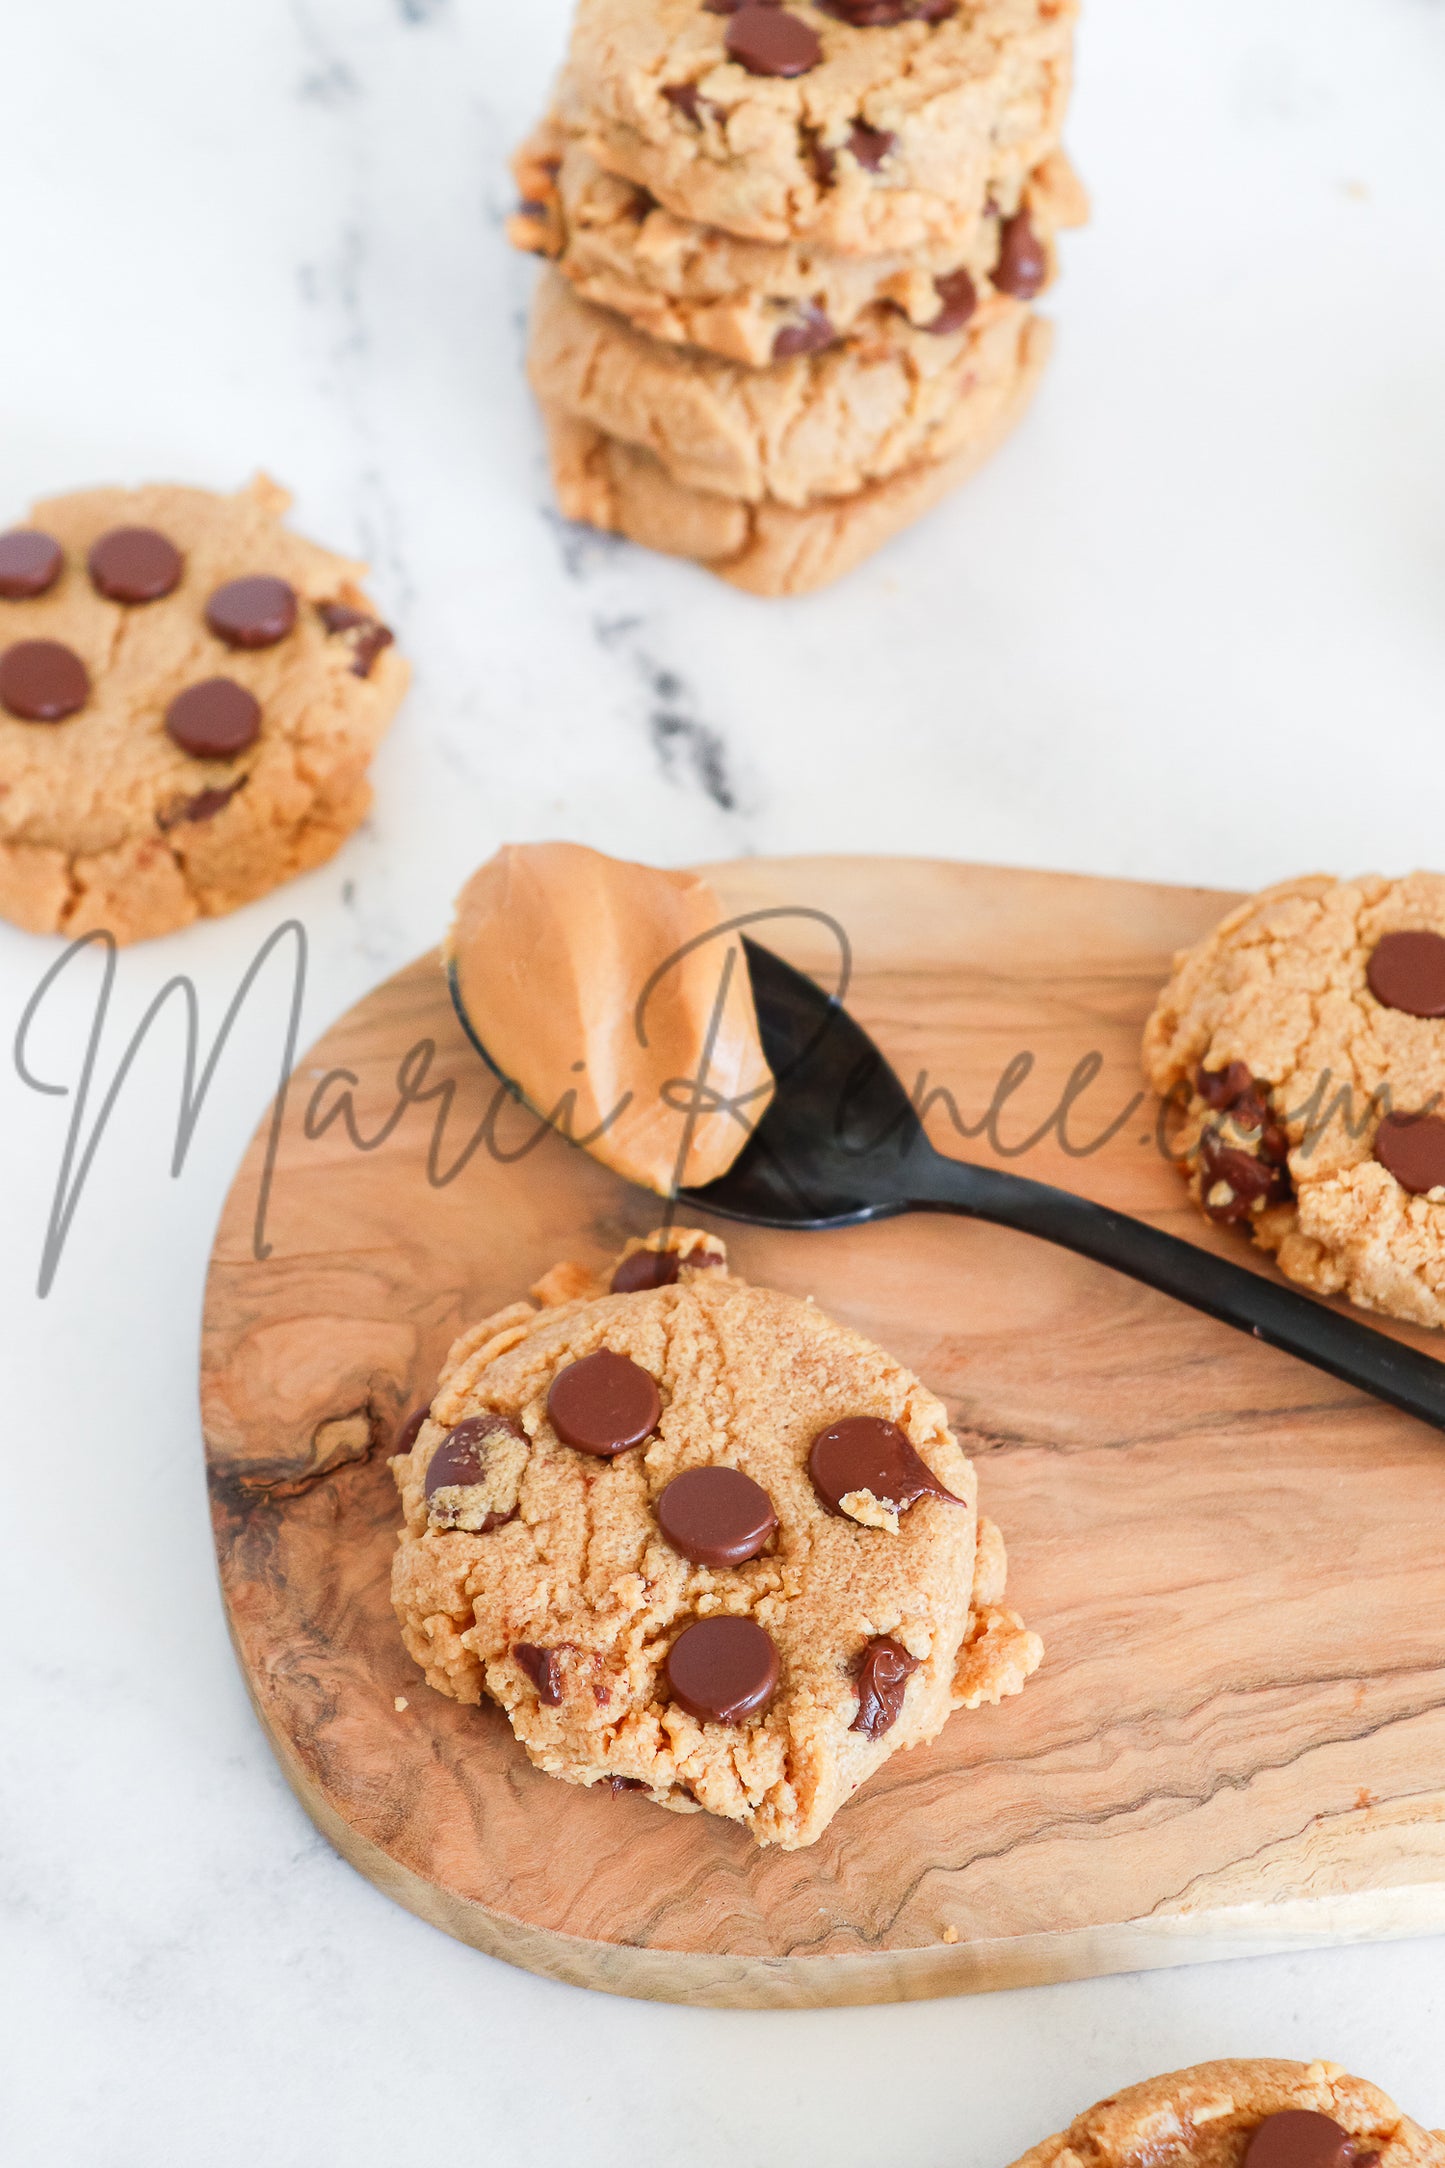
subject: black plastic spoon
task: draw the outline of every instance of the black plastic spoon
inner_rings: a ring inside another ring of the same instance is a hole
[[[729,1172],[705,1187],[681,1192],[682,1200],[727,1218],[780,1229],[831,1230],[913,1211],[957,1212],[1037,1236],[1119,1271],[1291,1354],[1439,1428],[1445,1428],[1445,1365],[1283,1285],[1108,1207],[1022,1176],[946,1157],[931,1146],[909,1096],[879,1050],[838,1001],[764,947],[744,939],[764,1051],[778,1083],[774,1098]]]

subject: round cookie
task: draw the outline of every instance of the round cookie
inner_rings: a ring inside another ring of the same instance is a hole
[[[1303,1286],[1426,1326],[1445,1326],[1445,1126],[1439,1105],[1445,1085],[1445,876],[1419,872],[1405,879],[1311,877],[1278,885],[1236,909],[1207,939],[1180,956],[1145,1031],[1144,1066],[1154,1090],[1178,1103],[1183,1121],[1173,1144],[1199,1206],[1217,1223],[1242,1227]]]
[[[1068,2130],[1031,2148],[1014,2168],[1079,2168],[1156,2168],[1164,2160],[1174,2168],[1377,2168],[1445,2168],[1445,2133],[1427,2131],[1401,2114],[1383,2092],[1330,2063],[1238,2058],[1207,2063],[1127,2088],[1080,2115]]]
[[[757,504],[688,487],[677,481],[651,452],[618,439],[543,403],[554,485],[564,516],[624,536],[648,548],[694,560],[736,587],[765,597],[810,593],[843,576],[964,482],[1001,444],[1024,413],[1042,376],[1052,337],[1048,323],[1025,313],[1012,349],[991,349],[994,371],[964,394],[949,428],[953,451],[945,458],[924,460],[847,498],[824,501],[799,509],[770,500]]]
[[[976,437],[979,407],[1012,389],[1031,316],[1022,304],[995,296],[959,331],[943,338],[918,331],[889,309],[843,343],[758,370],[658,344],[613,315],[582,302],[557,272],[547,272],[538,288],[529,365],[537,399],[612,438],[644,449],[683,488],[759,504],[768,501],[800,509],[824,499],[846,498],[919,464],[942,462]]]
[[[838,1808],[893,1751],[934,1737],[952,1712],[1016,1693],[1041,1659],[1041,1645],[1002,1604],[1006,1562],[997,1529],[976,1519],[974,1471],[937,1401],[897,1362],[808,1303],[749,1285],[728,1271],[716,1238],[678,1229],[630,1249],[597,1281],[575,1266],[559,1267],[522,1302],[485,1321],[452,1348],[426,1419],[393,1465],[405,1511],[392,1591],[407,1647],[434,1687],[463,1701],[496,1700],[536,1766],[577,1785],[640,1789],[675,1811],[703,1809],[744,1823],[759,1842],[793,1849],[815,1841]],[[875,1418],[877,1482],[902,1467],[896,1510],[867,1490],[836,1500],[814,1484],[809,1456],[820,1431],[857,1416]],[[949,1495],[920,1494],[908,1447]],[[732,1470],[749,1480],[697,1482],[702,1471]]]
[[[812,242],[767,243],[747,240],[677,217],[632,183],[601,168],[584,145],[548,122],[514,161],[524,204],[508,227],[515,246],[550,257],[582,298],[616,312],[654,340],[701,348],[752,368],[832,343],[888,304],[921,330],[954,331],[995,291],[994,275],[1000,271],[1012,281],[1015,298],[1031,299],[1050,281],[1054,263],[1053,235],[1060,226],[1082,223],[1087,211],[1082,191],[1062,153],[1052,153],[1029,178],[1022,197],[1009,202],[1003,182],[991,185],[987,201],[945,241],[877,257],[847,255]],[[1020,251],[1021,222],[1033,239],[1032,251]]]
[[[329,857],[368,811],[368,763],[407,686],[408,670],[357,583],[365,569],[291,533],[280,524],[290,497],[261,477],[233,497],[171,485],[87,491],[36,505],[21,533],[50,538],[60,554],[52,579],[23,593],[4,578],[7,538],[0,538],[0,914],[29,930],[77,935],[104,928],[122,943],[157,935],[232,909]]]
[[[873,255],[943,242],[977,215],[995,186],[1001,203],[1018,203],[1028,176],[1058,142],[1070,88],[1074,0],[967,0],[944,15],[918,0],[910,19],[892,21],[893,7],[875,8],[873,22],[843,20],[852,0],[794,0],[776,12],[817,49],[817,60],[796,73],[759,72],[769,57],[757,51],[758,9],[707,8],[701,0],[581,0],[558,98],[559,119],[604,168],[638,184],[679,217],[764,242],[816,241],[844,253]]]

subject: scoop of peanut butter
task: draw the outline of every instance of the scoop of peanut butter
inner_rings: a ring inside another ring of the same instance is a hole
[[[722,932],[725,910],[698,876],[619,861],[573,843],[504,846],[462,889],[444,952],[462,1010],[490,1059],[532,1107],[626,1179],[664,1195],[713,1180],[730,1166],[772,1097],[773,1082],[761,1046],[745,958],[736,932]]]

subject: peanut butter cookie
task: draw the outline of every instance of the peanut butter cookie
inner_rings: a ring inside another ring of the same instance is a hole
[[[1247,1231],[1300,1284],[1429,1327],[1445,1321],[1445,876],[1419,872],[1405,879],[1312,877],[1280,884],[1239,907],[1206,940],[1180,956],[1145,1031],[1144,1068],[1156,1092],[1176,1100],[1184,1118],[1174,1144],[1194,1198],[1211,1220]]]
[[[1130,2087],[1085,2112],[1064,2132],[1030,2149],[1014,2168],[1174,2168],[1445,2168],[1445,2133],[1427,2131],[1403,2116],[1377,2087],[1351,2077],[1336,2063],[1249,2059],[1212,2062]]]
[[[289,532],[281,523],[290,498],[264,477],[232,497],[170,485],[89,491],[36,505],[26,525],[0,536],[0,914],[31,930],[76,935],[105,928],[120,942],[154,936],[233,909],[330,856],[368,811],[368,763],[404,692],[409,672],[358,584],[364,569]]]
[[[630,1245],[603,1279],[563,1265],[521,1302],[483,1322],[453,1347],[426,1417],[403,1433],[393,1465],[405,1510],[392,1591],[407,1647],[435,1688],[465,1702],[497,1701],[536,1766],[577,1785],[641,1790],[674,1811],[705,1810],[743,1823],[759,1842],[793,1849],[815,1842],[839,1807],[895,1751],[934,1738],[951,1713],[1016,1693],[1041,1659],[1041,1644],[1003,1604],[1006,1558],[996,1529],[976,1516],[976,1475],[938,1400],[882,1352],[808,1303],[744,1283],[714,1237],[676,1229]]]

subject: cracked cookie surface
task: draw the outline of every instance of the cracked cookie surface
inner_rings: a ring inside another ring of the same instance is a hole
[[[263,477],[232,497],[173,485],[86,491],[35,505],[25,527],[59,545],[56,576],[38,593],[0,592],[0,691],[14,650],[65,652],[82,673],[84,699],[55,720],[0,706],[0,914],[31,930],[76,935],[103,928],[124,942],[160,934],[238,906],[330,856],[368,811],[368,763],[406,688],[408,670],[358,584],[365,569],[283,528],[289,496]]]
[[[955,329],[994,292],[1007,234],[1021,211],[1036,241],[1036,259],[1025,278],[1013,269],[1016,298],[1032,298],[1047,283],[1053,267],[1053,234],[1062,226],[1081,224],[1087,212],[1082,190],[1062,153],[1050,153],[1011,201],[1004,181],[994,180],[975,214],[947,238],[915,249],[862,258],[810,242],[767,243],[747,240],[675,215],[629,181],[602,169],[585,146],[551,122],[542,127],[514,161],[524,206],[508,227],[515,245],[550,258],[581,297],[626,318],[638,330],[664,343],[694,346],[756,369],[810,340],[816,345],[851,333],[869,314],[889,305],[921,331],[956,320]]]
[[[949,431],[954,448],[946,457],[925,459],[848,497],[822,500],[800,509],[768,498],[756,504],[684,485],[649,451],[542,401],[556,494],[565,517],[625,536],[644,547],[697,561],[728,583],[761,596],[778,597],[810,593],[843,576],[959,486],[997,449],[1026,411],[1042,375],[1052,339],[1049,324],[1024,312],[1011,345],[991,348],[992,371],[960,401]]]
[[[743,1823],[759,1842],[794,1848],[815,1842],[837,1809],[893,1751],[934,1738],[952,1712],[1017,1693],[1042,1656],[1041,1644],[1003,1604],[1006,1559],[997,1529],[977,1519],[975,1473],[939,1402],[894,1360],[808,1303],[748,1284],[728,1270],[716,1238],[677,1229],[630,1249],[602,1279],[562,1265],[521,1302],[483,1322],[454,1346],[416,1441],[393,1464],[406,1518],[393,1571],[393,1598],[407,1647],[434,1687],[465,1702],[497,1701],[536,1766],[577,1785],[640,1789],[674,1811],[708,1811]],[[899,1514],[896,1534],[826,1508],[809,1474],[810,1447],[826,1425],[861,1415],[899,1427],[952,1497],[923,1496]],[[771,1644],[776,1682],[756,1681],[753,1711],[735,1722],[695,1714],[678,1644],[722,1620],[750,1655]],[[694,1563],[662,1531],[692,1524],[696,1511],[658,1510],[668,1486],[701,1469],[740,1471],[745,1517],[738,1564]],[[611,1383],[651,1382],[658,1411],[641,1442],[604,1448],[577,1413],[578,1375],[601,1357]],[[487,1528],[459,1526],[458,1455],[470,1450]],[[475,1430],[475,1423],[503,1443],[495,1471]],[[645,1250],[665,1259],[658,1273],[636,1262]]]
[[[822,500],[848,498],[909,468],[943,462],[977,437],[980,414],[1010,396],[1033,321],[1025,305],[994,296],[960,332],[942,338],[916,330],[890,310],[840,345],[758,370],[661,345],[579,299],[556,272],[548,271],[538,288],[529,367],[537,399],[612,438],[644,449],[684,489],[760,504],[766,500],[801,510]]]
[[[943,19],[858,27],[810,0],[793,0],[789,11],[814,34],[821,52],[816,64],[793,76],[760,75],[729,57],[730,15],[688,0],[581,0],[558,98],[559,118],[605,168],[641,185],[674,214],[759,241],[813,239],[850,254],[872,254],[944,241],[983,207],[993,186],[1011,203],[1058,139],[1071,83],[1072,0],[964,0]]]
[[[1069,2129],[1035,2146],[1015,2164],[1017,2168],[1179,2168],[1244,2168],[1251,2143],[1268,2117],[1292,2113],[1329,2117],[1340,2126],[1340,2168],[1350,2161],[1363,2168],[1370,2155],[1377,2155],[1381,2168],[1445,2168],[1445,2134],[1425,2130],[1400,2113],[1384,2093],[1329,2062],[1306,2063],[1273,2059],[1230,2059],[1196,2066],[1125,2089],[1080,2115]]]
[[[1445,876],[1418,873],[1403,879],[1310,877],[1280,884],[1238,908],[1204,941],[1180,956],[1145,1031],[1144,1058],[1148,1079],[1160,1096],[1176,1098],[1184,1118],[1174,1145],[1196,1201],[1211,1218],[1245,1228],[1291,1278],[1323,1295],[1343,1294],[1359,1305],[1425,1326],[1445,1326],[1445,1161],[1439,1183],[1421,1188],[1401,1179],[1390,1139],[1428,1146],[1445,1086],[1445,1014],[1413,1014],[1376,992],[1374,960],[1389,937],[1409,933],[1445,944]]]

